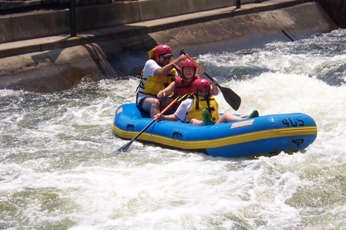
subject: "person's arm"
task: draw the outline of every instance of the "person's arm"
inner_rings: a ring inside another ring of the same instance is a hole
[[[156,69],[155,73],[153,74],[156,76],[164,76],[168,75],[174,66],[173,64],[177,64],[180,63],[180,62],[185,60],[186,58],[184,54],[181,55],[176,59],[172,62],[171,62],[168,64],[160,68]]]
[[[157,98],[159,98],[160,99],[165,97],[169,95],[174,91],[175,87],[175,83],[174,81],[172,82],[164,89],[158,92],[160,93],[157,94]]]
[[[213,78],[211,85],[211,91],[210,89],[211,95],[217,96],[215,95],[218,95],[218,91],[219,92],[216,83],[217,85],[217,79],[215,78]]]
[[[160,113],[159,113],[155,115],[154,118],[155,120],[160,121],[165,120],[176,121],[180,119],[174,114],[167,115],[163,115]]]

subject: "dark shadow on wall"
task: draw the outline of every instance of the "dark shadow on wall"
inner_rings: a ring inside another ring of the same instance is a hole
[[[48,59],[54,64],[63,50],[66,48],[81,45],[86,49],[96,65],[100,73],[101,77],[105,79],[131,75],[135,76],[140,75],[141,71],[148,56],[147,52],[155,46],[157,45],[156,41],[150,37],[142,27],[136,26],[122,26],[121,30],[110,28],[94,31],[88,31],[87,34],[83,34],[77,35],[76,39],[69,37],[59,40],[52,44],[44,45],[40,45],[42,52],[39,53],[32,56],[34,63],[38,65],[38,64],[46,59]],[[71,60],[79,63],[82,60]],[[126,31],[126,33],[122,33],[122,31]]]
[[[145,63],[148,58],[147,52],[157,45],[156,41],[151,37],[147,34],[140,35],[129,37],[124,37],[114,36],[114,37],[102,40],[98,40],[94,43],[85,45],[93,58],[95,62],[98,66],[100,71],[105,78],[110,78],[126,76],[139,76]]]
[[[87,44],[83,45],[88,51],[90,55],[93,59],[98,67],[99,70],[102,76],[102,78],[108,79],[109,78],[115,78],[118,76],[108,61],[106,56],[104,52],[101,47],[98,44],[94,43],[90,43],[92,44]]]
[[[333,18],[333,19],[338,26],[342,28],[346,28],[346,0],[317,0],[318,3],[327,11],[331,18]]]

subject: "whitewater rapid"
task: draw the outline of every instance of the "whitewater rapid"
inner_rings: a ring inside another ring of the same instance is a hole
[[[242,97],[242,104],[238,112],[246,112],[256,109],[262,114],[298,112],[306,113],[315,119],[318,129],[317,140],[303,152],[292,154],[281,153],[274,156],[262,156],[255,158],[214,158],[203,153],[173,150],[135,141],[127,152],[114,156],[112,152],[128,142],[113,135],[111,128],[116,107],[135,100],[135,92],[139,79],[134,76],[118,79],[107,79],[96,82],[85,80],[73,89],[55,93],[47,94],[8,90],[0,90],[0,229],[209,229],[346,229],[346,146],[345,142],[346,130],[345,104],[346,98],[346,53],[345,30],[337,30],[330,33],[299,41],[287,43],[271,43],[262,48],[234,52],[206,53],[194,58],[225,87],[229,87]],[[220,111],[233,111],[219,94]]]

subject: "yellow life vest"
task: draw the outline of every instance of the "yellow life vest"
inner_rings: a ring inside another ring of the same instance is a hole
[[[139,87],[139,92],[156,96],[158,93],[160,91],[167,87],[174,79],[174,78],[176,75],[176,70],[174,67],[167,76],[149,76],[145,78],[144,78],[142,74],[141,81]]]
[[[187,114],[189,121],[193,118],[200,120],[202,120],[202,110],[204,109],[208,109],[210,113],[212,118],[215,122],[218,121],[219,117],[218,108],[218,104],[214,97],[212,96],[209,97],[209,104],[208,106],[208,102],[204,97],[200,97],[193,95],[194,99],[193,105],[190,109]]]
[[[149,76],[145,78],[143,78],[143,70],[142,73],[141,80],[139,85],[138,88],[138,92],[145,94],[149,94],[155,96],[157,95],[159,91],[163,90],[165,88],[173,81],[175,76],[176,76],[176,70],[174,67],[167,76]],[[155,47],[149,51],[148,54],[148,58],[154,60],[155,48]],[[171,56],[171,58],[170,62],[174,61],[174,56]]]

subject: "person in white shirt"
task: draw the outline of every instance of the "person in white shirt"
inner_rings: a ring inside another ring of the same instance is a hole
[[[185,55],[180,55],[175,61],[172,53],[172,49],[167,45],[159,45],[148,52],[149,56],[149,60],[145,64],[142,74],[140,84],[139,83],[136,99],[136,103],[139,108],[150,115],[151,119],[152,118],[170,103],[172,99],[168,97],[163,98],[161,101],[156,96],[159,92],[168,86],[174,79],[176,75],[176,71],[173,64],[177,64],[186,59]]]

